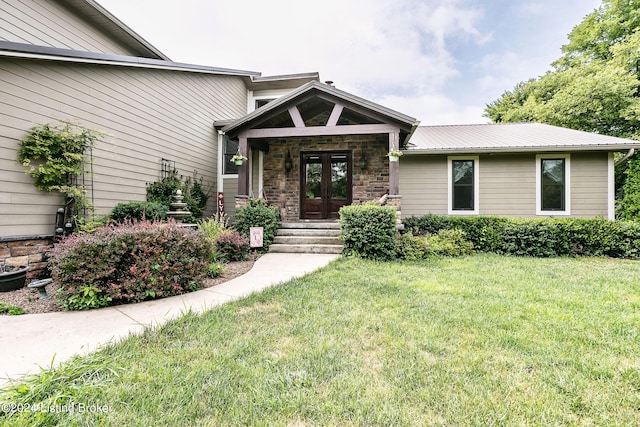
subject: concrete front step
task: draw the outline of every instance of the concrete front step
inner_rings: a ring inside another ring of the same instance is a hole
[[[338,237],[340,233],[340,229],[309,229],[287,228],[281,228],[277,230],[277,236],[305,236],[334,237]]]
[[[291,222],[281,222],[273,243],[270,247],[270,252],[279,253],[299,253],[322,254],[338,254],[342,253],[343,245],[339,239],[340,229],[339,223],[335,221],[300,220]]]
[[[315,245],[293,244],[272,244],[269,251],[275,253],[298,253],[321,254],[342,254],[342,245]]]
[[[282,229],[334,229],[339,230],[341,225],[336,221],[302,221],[288,222],[281,222],[278,226]]]
[[[313,236],[299,235],[293,235],[283,236],[279,233],[274,239],[273,244],[279,244],[298,245],[302,244],[307,245],[342,245],[342,243],[337,236],[331,237],[333,236],[311,235]]]

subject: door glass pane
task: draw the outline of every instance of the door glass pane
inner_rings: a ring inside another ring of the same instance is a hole
[[[305,190],[306,198],[321,198],[321,190],[322,168],[322,163],[320,157],[310,157],[306,159],[306,188]]]
[[[331,159],[331,198],[347,198],[347,175],[348,167],[346,156],[333,156]]]

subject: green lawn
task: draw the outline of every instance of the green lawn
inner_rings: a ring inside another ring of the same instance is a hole
[[[110,412],[38,413],[24,412],[0,419],[9,425],[39,425],[55,425],[197,426],[222,425],[510,425],[638,425],[640,421],[640,262],[603,259],[538,259],[479,255],[457,259],[438,259],[420,263],[379,263],[343,258],[314,274],[198,316],[192,315],[89,356],[4,393],[0,400],[14,404],[100,405]]]

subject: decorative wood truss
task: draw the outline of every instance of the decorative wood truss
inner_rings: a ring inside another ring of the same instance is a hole
[[[417,120],[316,81],[312,81],[288,95],[266,105],[223,129],[229,137],[238,139],[240,153],[249,158],[249,143],[258,145],[256,140],[270,138],[384,134],[388,135],[388,150],[399,150],[417,125]],[[250,165],[248,161],[238,168],[238,195],[248,195],[249,185],[248,179]],[[399,162],[389,162],[389,195],[399,195]]]

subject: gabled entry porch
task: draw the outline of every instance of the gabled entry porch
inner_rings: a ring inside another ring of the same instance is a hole
[[[248,158],[239,168],[236,207],[244,205],[251,194],[263,197],[270,203],[278,206],[283,221],[336,219],[342,206],[375,200],[386,194],[391,202],[399,207],[399,163],[388,161],[387,152],[400,149],[418,123],[414,119],[316,81],[312,81],[289,94],[264,106],[223,129],[227,137],[238,139],[239,153]]]

